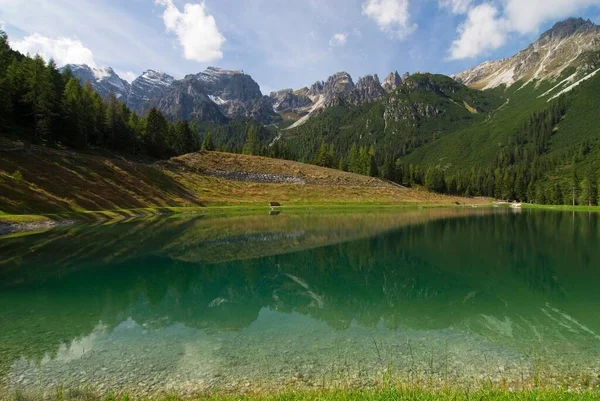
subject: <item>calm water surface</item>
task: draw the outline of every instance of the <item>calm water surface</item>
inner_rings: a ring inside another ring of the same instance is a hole
[[[542,379],[548,384],[595,382],[600,374],[600,228],[598,215],[551,212],[479,210],[427,210],[393,213],[293,216],[288,215],[223,218],[166,219],[106,226],[65,228],[31,235],[0,238],[0,392],[26,391],[51,391],[59,385],[68,388],[87,387],[99,393],[121,391],[149,393],[268,388],[376,384],[385,375],[411,380],[460,385],[495,382],[518,386]]]

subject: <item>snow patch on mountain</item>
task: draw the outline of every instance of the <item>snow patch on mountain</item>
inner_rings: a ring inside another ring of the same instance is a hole
[[[312,117],[323,109],[326,103],[326,98],[324,95],[320,95],[316,101],[310,109],[308,113],[298,120],[292,125],[288,129],[296,128],[304,124]]]
[[[218,96],[210,95],[209,96],[209,97],[215,104],[220,105],[224,105],[228,103],[227,101]]]
[[[557,98],[562,95],[571,91],[581,84],[582,83],[590,79],[595,76],[599,71],[600,73],[600,69],[598,69],[593,72],[587,75],[583,78],[566,88],[561,91],[549,99],[548,102],[549,102]]]
[[[556,24],[550,29],[541,35],[539,39],[526,48],[510,58],[496,61],[489,61],[469,70],[456,74],[453,78],[459,82],[474,88],[485,89],[495,88],[501,85],[511,86],[518,81],[524,82],[523,87],[534,81],[539,85],[541,81],[555,80],[562,75],[567,68],[572,67],[579,69],[581,74],[586,73],[590,70],[581,64],[582,57],[585,53],[600,50],[600,27],[589,20],[571,18]]]

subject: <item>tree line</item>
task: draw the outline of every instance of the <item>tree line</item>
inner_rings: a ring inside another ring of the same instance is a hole
[[[434,166],[427,167],[404,164],[401,159],[382,156],[374,145],[359,147],[354,143],[346,155],[340,155],[335,152],[334,146],[323,141],[316,150],[314,158],[308,161],[320,166],[334,168],[360,174],[374,176],[407,186],[425,186],[428,190],[440,193],[470,197],[477,196],[514,201],[542,204],[569,205],[597,205],[599,200],[598,181],[598,171],[591,165],[585,169],[585,176],[578,176],[576,167],[591,150],[589,142],[583,143],[580,149],[551,157],[547,155],[549,142],[556,129],[558,124],[568,111],[568,97],[561,96],[544,110],[534,112],[522,127],[509,137],[506,145],[500,149],[495,164],[489,167],[476,168],[449,172],[442,168]],[[569,180],[548,180],[548,173],[566,165],[569,166],[572,173]]]
[[[39,56],[30,57],[11,50],[6,32],[0,31],[0,101],[2,105],[0,112],[0,130],[28,143],[52,146],[64,145],[76,149],[91,147],[104,148],[134,155],[143,154],[159,158],[192,152],[200,149],[197,130],[186,121],[170,122],[158,109],[152,109],[144,116],[140,116],[130,109],[112,93],[104,100],[92,88],[90,83],[82,85],[69,69],[60,72],[53,60],[46,62]]]
[[[558,124],[568,111],[569,104],[567,96],[562,96],[550,104],[546,109],[533,113],[523,126],[510,136],[506,145],[500,149],[494,166],[470,170],[448,171],[441,168],[404,164],[399,157],[394,157],[393,149],[383,149],[374,145],[360,147],[356,142],[344,143],[345,153],[324,140],[307,143],[301,154],[290,148],[287,141],[278,140],[279,130],[261,125],[252,119],[238,120],[225,124],[200,123],[195,126],[186,121],[171,122],[155,107],[142,116],[129,109],[113,92],[104,100],[93,89],[90,83],[82,85],[69,69],[60,71],[53,61],[46,62],[39,56],[30,58],[10,49],[7,34],[0,30],[0,130],[29,143],[85,149],[91,147],[108,149],[132,155],[146,155],[156,158],[164,158],[201,150],[216,150],[300,161],[384,179],[408,186],[423,186],[434,192],[466,196],[477,196],[544,204],[571,204],[594,205],[598,203],[598,172],[590,165],[583,177],[577,176],[575,167],[590,150],[590,144],[585,142],[577,152],[566,152],[559,156],[547,156],[548,144]],[[548,172],[569,164],[573,172],[568,182],[547,180]]]

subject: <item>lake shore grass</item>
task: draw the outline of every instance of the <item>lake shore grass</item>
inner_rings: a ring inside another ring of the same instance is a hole
[[[582,212],[600,212],[600,206],[584,206],[576,205],[578,206],[566,205],[550,205],[528,204],[523,204],[522,208],[528,209],[547,210],[561,211]]]
[[[97,396],[90,392],[84,390],[70,391],[58,391],[55,395],[45,396],[43,400],[62,401],[388,401],[392,400],[399,401],[504,401],[591,401],[600,400],[600,390],[571,391],[567,389],[542,389],[510,391],[499,389],[478,390],[460,389],[453,389],[431,390],[419,388],[403,387],[391,387],[387,388],[363,390],[341,389],[308,391],[304,390],[292,390],[274,393],[224,394],[211,394],[196,396],[180,396],[175,394],[153,397],[138,397],[126,394],[101,396]],[[15,392],[9,401],[34,401],[38,398],[31,398],[22,392]]]

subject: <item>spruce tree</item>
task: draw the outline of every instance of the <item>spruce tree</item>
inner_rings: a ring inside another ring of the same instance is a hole
[[[150,155],[156,157],[164,157],[168,152],[167,145],[166,147],[165,139],[168,133],[168,125],[166,120],[162,114],[156,108],[152,108],[147,115],[144,136],[144,142]]]
[[[314,161],[314,165],[315,164],[322,167],[329,167],[327,157],[328,149],[327,145],[323,139],[315,155]]]
[[[34,125],[33,135],[31,138],[31,143],[37,143],[40,139],[48,136],[53,125],[53,120],[55,116],[54,109],[54,101],[58,97],[54,90],[54,88],[49,71],[46,67],[44,60],[38,55],[32,60],[28,60],[25,64],[25,74],[26,90],[21,100],[29,106]]]
[[[582,198],[582,203],[589,206],[594,206],[598,204],[598,178],[595,170],[591,165],[587,172],[583,187]]]
[[[260,146],[257,128],[255,124],[249,124],[246,133],[246,141],[243,148],[243,154],[252,155],[258,155],[260,151]]]
[[[353,143],[349,151],[347,159],[347,167],[348,171],[355,173],[360,173],[359,152],[358,148],[356,144],[357,143]]]
[[[202,145],[201,149],[204,151],[214,151],[215,149],[215,147],[212,138],[212,133],[209,131],[206,136],[202,144]]]
[[[66,121],[64,128],[65,134],[63,139],[68,145],[78,149],[84,148],[87,144],[87,132],[84,120],[86,116],[84,111],[85,103],[82,98],[82,89],[78,80],[72,78],[67,83],[62,98],[62,107]]]
[[[575,206],[580,193],[580,183],[579,178],[577,174],[575,166],[575,162],[574,161],[571,167],[572,170],[571,181],[572,188],[571,192],[572,198],[572,205]]]

